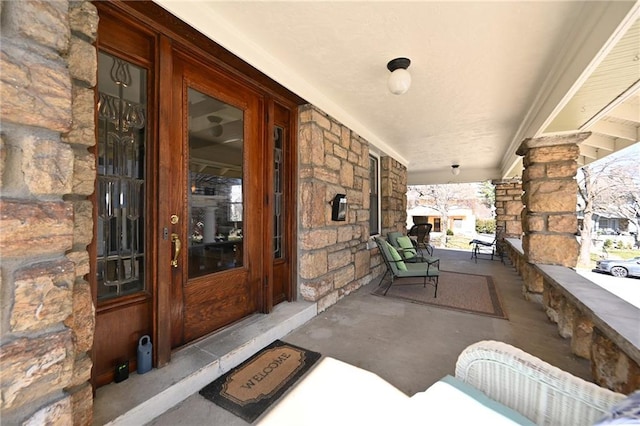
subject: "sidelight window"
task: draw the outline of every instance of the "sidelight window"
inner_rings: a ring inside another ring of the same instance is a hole
[[[273,241],[274,259],[282,258],[284,254],[283,239],[284,220],[283,207],[284,197],[283,199],[284,189],[284,165],[283,150],[284,128],[275,125],[274,134],[274,234]]]
[[[370,192],[369,196],[370,198],[370,216],[369,221],[370,231],[370,235],[376,235],[380,233],[380,199],[379,188],[380,184],[379,173],[379,158],[370,154],[369,161],[369,170]]]
[[[97,200],[98,214],[96,230],[97,252],[97,298],[101,301],[145,290],[144,272],[145,266],[144,220],[145,214],[144,192],[145,184],[145,162],[147,86],[147,71],[126,61],[103,52],[98,53],[98,93]]]

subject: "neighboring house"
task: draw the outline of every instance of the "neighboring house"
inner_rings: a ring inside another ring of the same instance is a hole
[[[626,218],[622,218],[618,217],[614,214],[603,213],[601,214],[593,214],[593,227],[592,229],[595,234],[602,235],[621,235],[636,234],[638,230],[635,224],[630,221]]]
[[[608,240],[615,247],[623,248],[632,247],[640,247],[640,240],[637,226],[627,218],[621,218],[612,213],[592,214],[592,244],[594,249],[601,250]],[[581,228],[584,220],[582,212],[578,212],[578,227]]]
[[[432,232],[446,232],[447,229],[451,229],[456,234],[462,234],[473,235],[475,232],[475,227],[476,217],[471,209],[465,208],[451,208],[448,213],[447,224],[443,224],[443,214],[432,208],[423,206],[420,206],[407,210],[407,229],[410,229],[413,224],[413,216],[426,217],[426,222],[433,224]]]
[[[640,247],[640,241],[637,226],[626,218],[621,218],[617,217],[613,214],[593,214],[593,240],[598,248],[604,246],[607,240],[611,240],[614,247],[621,248],[636,248]]]

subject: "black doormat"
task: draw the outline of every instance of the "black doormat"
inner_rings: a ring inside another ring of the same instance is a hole
[[[254,421],[312,366],[322,355],[281,341],[276,340],[246,361],[206,386],[200,391],[201,395],[250,423]]]

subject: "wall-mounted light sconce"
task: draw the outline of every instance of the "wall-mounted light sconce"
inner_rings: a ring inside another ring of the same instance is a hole
[[[459,175],[460,171],[460,165],[458,164],[454,164],[450,167],[452,168],[451,171],[453,175]]]
[[[387,67],[391,74],[388,80],[388,87],[391,93],[398,95],[404,94],[409,88],[411,84],[411,75],[407,70],[411,62],[409,58],[396,58],[388,62]]]
[[[332,221],[345,221],[346,219],[347,199],[345,194],[336,194],[334,198],[330,203],[332,206]]]

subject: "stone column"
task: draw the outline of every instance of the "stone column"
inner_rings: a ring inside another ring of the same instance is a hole
[[[492,181],[495,186],[496,228],[501,228],[502,232],[498,235],[499,239],[498,244],[504,244],[504,238],[515,238],[520,239],[522,235],[521,213],[523,208],[522,199],[522,182],[519,180],[509,180],[505,181]]]
[[[577,199],[577,183],[575,179],[579,152],[578,144],[590,136],[589,132],[577,134],[526,139],[517,150],[517,154],[523,156],[524,169],[523,176],[523,194],[522,227],[524,234],[522,242],[525,259],[530,264],[548,264],[575,267],[579,251],[579,245],[576,239],[577,225],[576,207]],[[527,298],[541,300],[540,295],[543,291],[542,277],[531,271],[524,275],[525,287],[524,291]]]

